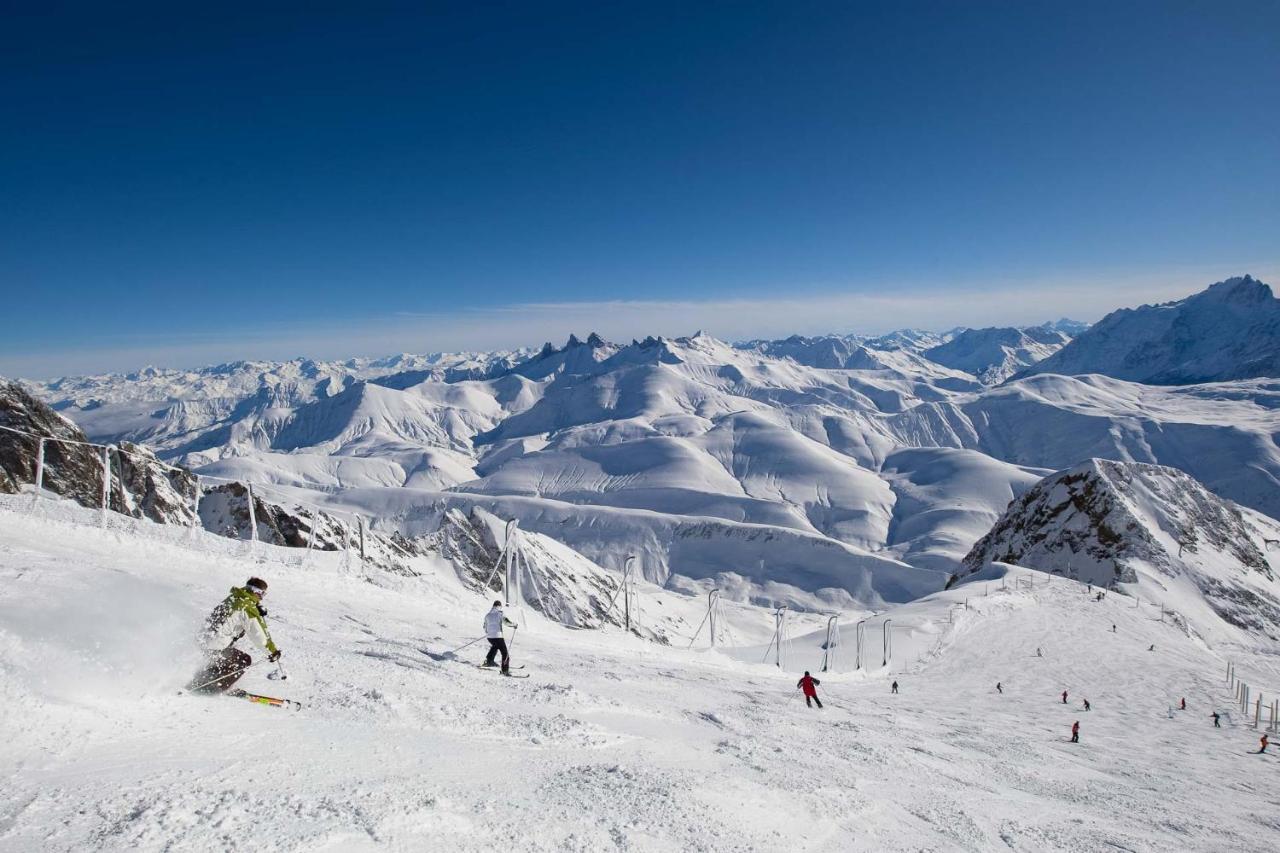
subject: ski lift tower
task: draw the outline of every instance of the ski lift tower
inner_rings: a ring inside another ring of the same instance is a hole
[[[827,672],[830,664],[834,664],[840,646],[839,613],[830,614],[827,622],[826,637],[821,671]]]
[[[775,665],[779,668],[783,668],[785,656],[784,647],[787,641],[786,636],[786,623],[787,605],[783,604],[777,607],[775,611],[775,635],[770,645],[775,651]],[[764,654],[767,661],[768,648]]]

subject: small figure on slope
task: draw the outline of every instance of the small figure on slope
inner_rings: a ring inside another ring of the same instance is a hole
[[[1061,700],[1062,704],[1067,704],[1068,698],[1068,691],[1064,690],[1061,695]]]
[[[1083,707],[1086,712],[1091,711],[1091,704],[1087,698],[1083,700]]]
[[[997,692],[1001,694],[1003,693],[1002,684],[998,681],[996,685]]]
[[[1148,651],[1153,652],[1154,652],[1155,648],[1154,644],[1155,643],[1151,644],[1148,650]]]
[[[509,652],[503,634],[503,626],[508,625],[514,628],[515,624],[506,618],[501,610],[501,601],[495,600],[490,611],[486,615],[484,621],[484,629],[490,645],[490,649],[482,666],[492,668],[495,664],[495,658],[500,652],[501,656],[501,671],[504,675],[509,673],[510,665]]]
[[[891,693],[896,694],[899,692],[898,687],[899,689],[898,681],[894,680],[891,686]]]
[[[205,653],[205,666],[191,681],[188,689],[202,693],[221,693],[229,689],[252,663],[252,656],[234,647],[235,643],[247,636],[256,646],[266,652],[270,661],[278,661],[282,654],[271,638],[264,619],[266,610],[260,604],[267,591],[267,582],[252,576],[243,587],[233,587],[227,597],[208,616],[198,639]]]
[[[819,680],[812,677],[808,671],[805,671],[804,675],[797,683],[797,687],[802,690],[806,703],[806,707],[812,707],[812,703],[816,703],[818,708],[822,709],[823,706],[816,693],[816,686],[820,684]]]
[[[1220,721],[1220,717],[1219,713],[1215,711],[1210,715],[1214,723],[1214,727],[1219,728],[1221,727]]]
[[[1184,696],[1180,701],[1180,710],[1186,710],[1186,701]]]
[[[1037,657],[1043,657],[1043,653],[1041,648],[1037,646],[1036,653]]]
[[[1269,744],[1268,738],[1266,734],[1263,734],[1260,739],[1260,748],[1257,752],[1260,754],[1265,753]]]
[[[1116,626],[1113,622],[1112,631],[1114,633],[1118,632]]]
[[[1072,728],[1072,734],[1070,742],[1075,743],[1079,743],[1079,732],[1080,726],[1079,721],[1074,721]]]

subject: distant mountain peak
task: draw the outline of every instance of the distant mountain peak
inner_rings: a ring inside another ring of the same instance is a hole
[[[1205,300],[1216,300],[1237,303],[1265,303],[1275,298],[1271,287],[1248,274],[1231,278],[1214,284],[1197,296]]]
[[[1074,375],[1094,373],[1146,384],[1175,385],[1280,376],[1280,300],[1275,299],[1271,287],[1247,274],[1215,283],[1203,291],[1178,301],[1112,312],[1053,355],[1019,373],[1019,377],[1041,372]]]
[[[959,331],[948,341],[924,351],[923,355],[936,363],[972,374],[985,384],[998,384],[1022,369],[1052,355],[1068,342],[1069,336],[1062,332],[1044,326],[1025,329],[1010,327],[994,327]]]

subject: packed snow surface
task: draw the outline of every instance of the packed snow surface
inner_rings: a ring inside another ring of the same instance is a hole
[[[448,566],[422,559],[417,579],[342,566],[341,557],[248,546],[199,532],[115,519],[102,531],[96,513],[24,497],[0,497],[0,774],[0,848],[7,850],[855,850],[1191,850],[1274,851],[1280,843],[1279,757],[1256,754],[1258,734],[1232,706],[1224,678],[1228,658],[1269,698],[1280,684],[1275,648],[1194,641],[1149,606],[1114,592],[1100,602],[1081,585],[1014,568],[879,614],[845,613],[832,672],[819,673],[826,616],[794,613],[782,668],[763,662],[773,626],[771,613],[744,605],[726,605],[720,647],[709,650],[705,628],[694,644],[655,645],[617,630],[567,630],[525,611],[512,648],[529,679],[515,680],[475,668],[483,643],[446,653],[478,636],[488,600],[463,588]],[[250,670],[243,687],[304,702],[301,712],[176,693],[197,665],[192,636],[209,609],[251,572],[269,580],[269,622],[288,668],[288,681],[269,681],[265,664]],[[695,625],[705,599],[655,593],[649,603]],[[805,667],[819,676],[825,709],[806,708],[794,684]],[[868,617],[862,669],[855,671],[855,622]],[[894,636],[891,664],[881,667],[886,619]],[[1068,743],[1070,725],[1080,720],[1081,743]]]

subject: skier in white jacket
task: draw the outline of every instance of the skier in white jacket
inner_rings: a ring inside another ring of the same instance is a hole
[[[491,667],[495,665],[495,657],[501,652],[501,671],[506,675],[509,671],[509,654],[502,630],[504,625],[515,627],[514,623],[504,617],[501,607],[501,602],[495,600],[491,609],[486,615],[484,621],[484,630],[490,644],[489,652],[482,667]]]

